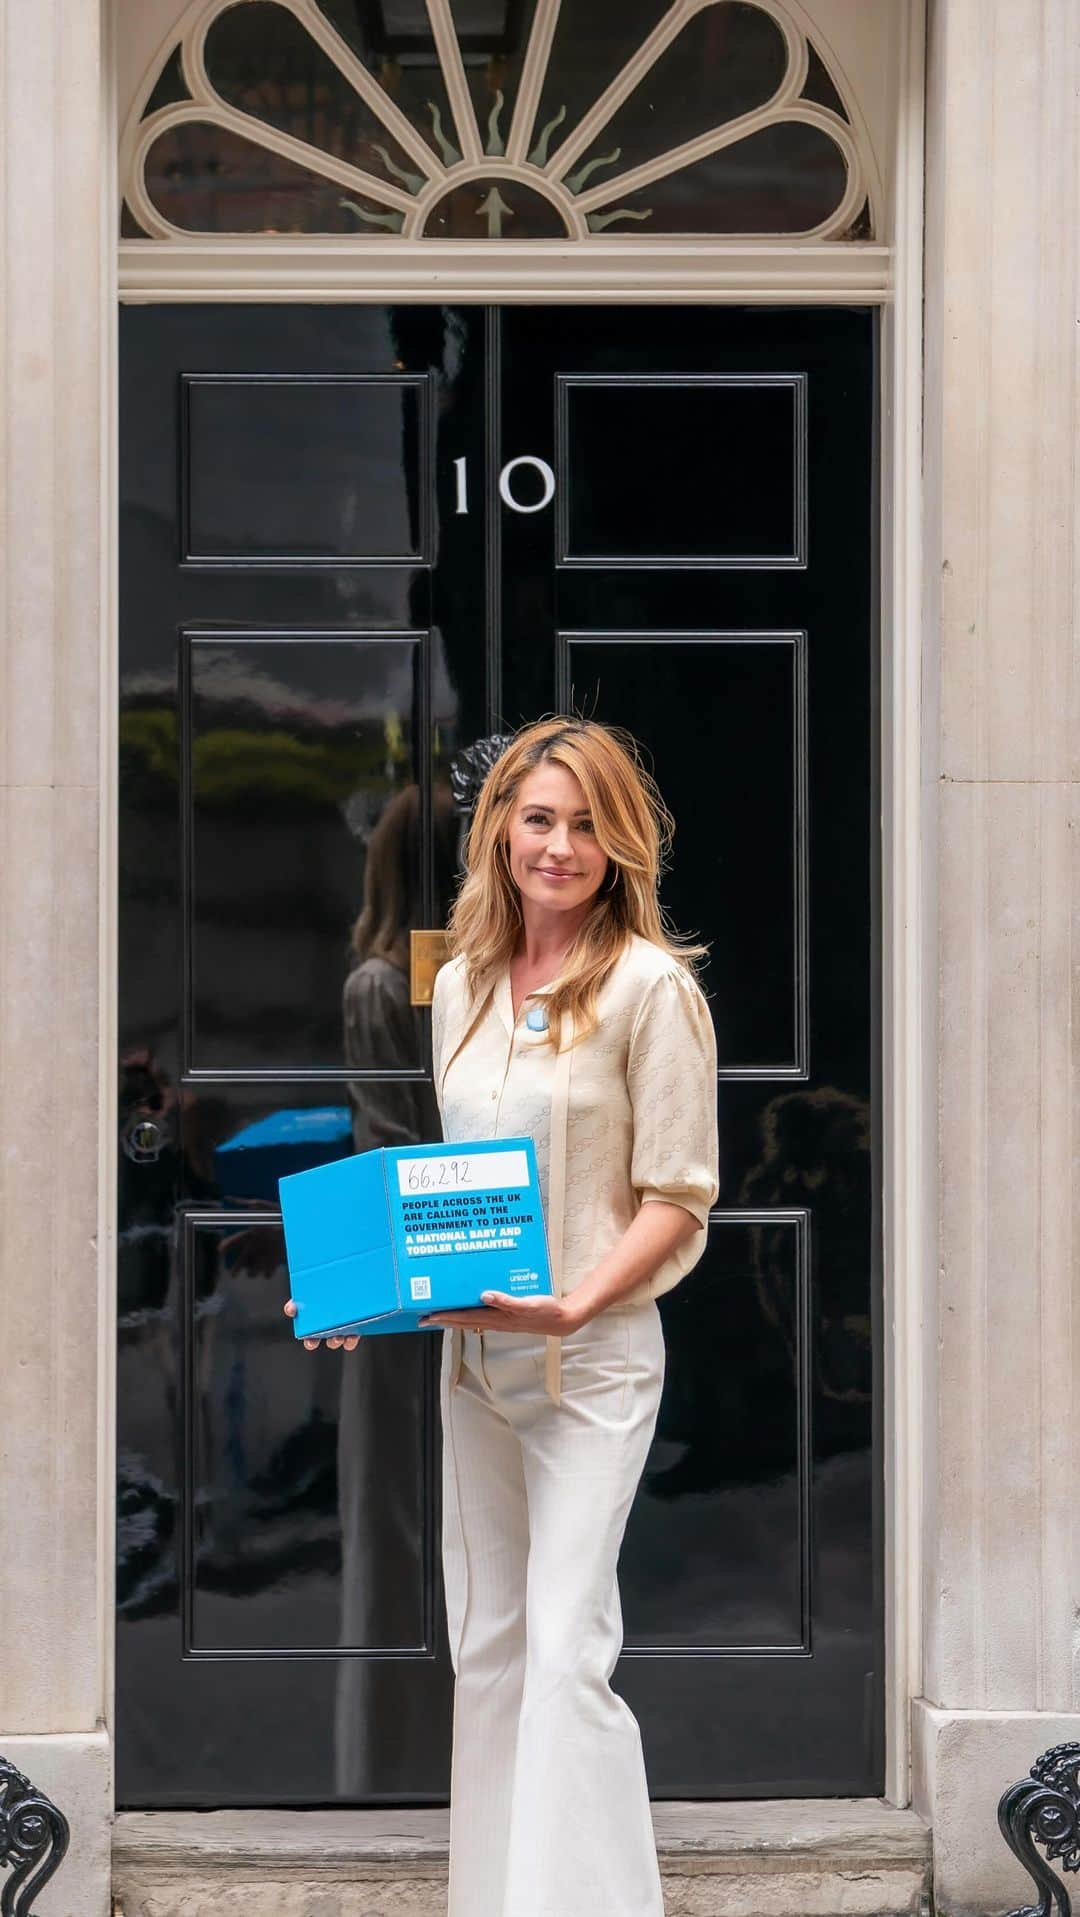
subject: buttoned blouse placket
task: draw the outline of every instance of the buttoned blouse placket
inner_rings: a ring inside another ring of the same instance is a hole
[[[499,1137],[499,1123],[503,1098],[512,1063],[516,1033],[516,1022],[513,1015],[512,994],[509,977],[506,972],[496,985],[494,995],[495,1009],[509,1028],[506,1055],[501,1080],[498,1087],[492,1089],[491,1098],[495,1105],[491,1135],[492,1139]],[[484,1383],[490,1389],[485,1360],[484,1333],[482,1329],[477,1332],[479,1366]],[[455,1366],[455,1373],[460,1373],[460,1363]]]
[[[565,1187],[565,1136],[569,1082],[570,1048],[557,1055],[550,1118],[548,1239],[555,1295],[561,1295],[563,1215],[563,1195]],[[507,968],[496,982],[492,996],[492,1006],[507,1031],[506,1055],[500,1082],[490,1093],[495,1106],[491,1137],[498,1137],[502,1105],[517,1042],[524,1034],[528,1050],[548,1043],[546,1029],[535,1031],[520,1023],[529,1000],[541,1001],[551,988],[542,986],[527,996],[515,1018],[510,974]],[[545,1380],[549,1396],[558,1404],[561,1393],[561,1339],[549,1336],[546,1341]],[[464,1336],[459,1327],[453,1333],[450,1376],[451,1389],[460,1381],[464,1351]],[[480,1331],[480,1361],[483,1374],[483,1335]]]
[[[512,991],[509,972],[504,972],[494,988],[494,1006],[508,1029],[506,1054],[502,1077],[498,1088],[491,1093],[496,1106],[492,1138],[499,1137],[499,1123],[503,1098],[513,1059],[515,1044],[518,1033],[518,1021],[514,1017]]]

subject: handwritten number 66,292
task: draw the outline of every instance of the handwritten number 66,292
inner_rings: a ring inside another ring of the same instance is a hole
[[[431,1164],[419,1160],[411,1163],[405,1176],[405,1183],[410,1191],[424,1191],[447,1186],[461,1187],[469,1182],[471,1168],[467,1158],[457,1159],[440,1159]]]

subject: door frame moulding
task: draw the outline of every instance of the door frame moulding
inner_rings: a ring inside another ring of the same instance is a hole
[[[936,1019],[934,777],[927,777],[924,760],[931,760],[936,660],[926,657],[923,616],[923,337],[926,29],[929,0],[911,0],[902,17],[892,218],[895,243],[895,293],[882,314],[880,569],[881,910],[883,1353],[885,1520],[886,1797],[897,1805],[911,1803],[911,1703],[922,1693],[923,1645],[922,1553],[923,1497],[922,1413],[924,1300],[930,1296],[936,1255],[935,1167],[937,1097],[933,1050]]]
[[[109,1735],[110,1798],[114,1790],[117,1425],[118,1265],[117,1202],[119,1167],[119,856],[119,431],[118,272],[114,248],[119,200],[117,151],[116,46],[120,0],[101,0],[101,111],[105,140],[100,179],[101,231],[107,251],[101,262],[99,293],[102,338],[99,394],[100,593],[98,915],[98,1272],[98,1399],[103,1408],[98,1449],[98,1578],[102,1639],[100,1646],[101,1720]]]
[[[883,1204],[883,1403],[886,1798],[901,1807],[910,1801],[910,1708],[921,1689],[921,1477],[922,1305],[934,1242],[923,1208],[933,1200],[934,1089],[927,1071],[934,1013],[931,821],[922,764],[924,679],[921,596],[922,257],[925,0],[912,0],[904,10],[892,220],[896,243],[648,239],[559,242],[451,242],[353,238],[236,236],[117,243],[116,292],[123,302],[535,304],[871,304],[882,308],[880,385],[880,652]],[[102,437],[102,496],[107,514],[101,719],[102,789],[100,1007],[100,1112],[102,1368],[111,1383],[115,1336],[114,1123],[117,1095],[115,973],[118,635],[115,573],[119,522],[116,451],[118,375],[114,326],[103,371],[107,426]],[[102,1579],[110,1584],[115,1489],[103,1473]],[[104,59],[109,59],[119,0],[105,0]],[[110,1427],[102,1433],[103,1456],[113,1456],[116,1411],[110,1394]],[[111,159],[106,199],[115,206],[115,159]],[[110,1646],[107,1719],[113,1720]]]

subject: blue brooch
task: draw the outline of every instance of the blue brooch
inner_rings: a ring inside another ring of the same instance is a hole
[[[546,1011],[543,1006],[537,1005],[530,1008],[526,1015],[525,1023],[529,1030],[542,1033],[548,1030],[549,1023]]]

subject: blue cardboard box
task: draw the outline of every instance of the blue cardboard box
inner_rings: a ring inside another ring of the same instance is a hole
[[[279,1189],[292,1297],[298,1308],[293,1324],[296,1338],[415,1330],[422,1315],[478,1304],[482,1291],[493,1289],[519,1296],[551,1295],[552,1283],[532,1139],[520,1137],[454,1145],[423,1145],[375,1149],[280,1178]]]

